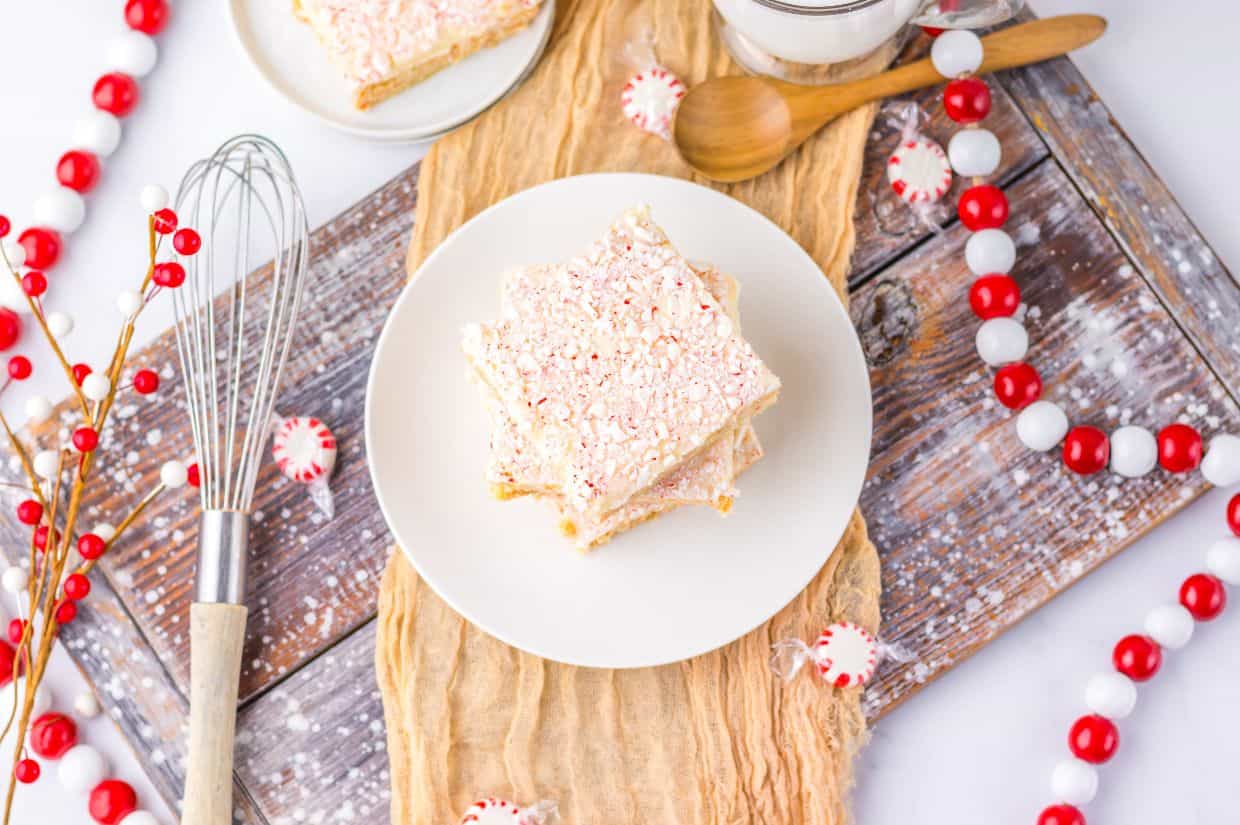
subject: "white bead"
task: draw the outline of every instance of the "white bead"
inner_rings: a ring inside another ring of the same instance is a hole
[[[1214,575],[1226,583],[1232,585],[1240,585],[1240,537],[1227,537],[1214,542],[1207,551],[1206,562],[1207,569]]]
[[[81,384],[81,388],[84,396],[88,399],[94,401],[101,401],[106,399],[111,390],[111,383],[106,376],[98,373],[92,373],[85,377]]]
[[[49,480],[56,476],[60,463],[60,456],[58,452],[53,450],[44,450],[37,453],[33,459],[33,467],[35,474],[41,478]]]
[[[143,302],[142,297],[138,292],[130,290],[125,290],[118,295],[116,303],[117,308],[122,315],[127,318],[131,317],[137,313],[141,308]]]
[[[83,718],[92,718],[96,716],[100,713],[101,709],[97,698],[93,692],[87,690],[80,693],[75,697],[73,706],[76,713]]]
[[[114,527],[109,523],[105,522],[100,522],[95,525],[91,531],[105,542],[109,542],[114,538],[116,531]]]
[[[1156,437],[1148,430],[1134,425],[1128,425],[1120,428],[1110,435],[1110,463],[1112,471],[1124,477],[1133,478],[1144,476],[1156,467],[1158,452]]]
[[[28,314],[32,312],[30,304],[19,283],[7,272],[0,272],[0,305],[15,312]]]
[[[1014,243],[1007,233],[999,229],[985,229],[972,234],[966,243],[965,254],[968,267],[975,275],[998,274],[1005,274],[1011,271],[1015,263],[1016,251]]]
[[[71,334],[74,328],[74,323],[72,317],[65,313],[61,312],[52,312],[47,314],[46,319],[47,326],[54,337],[58,338],[63,338]]]
[[[1053,770],[1051,780],[1052,798],[1056,801],[1078,806],[1090,803],[1096,795],[1098,784],[1098,773],[1092,766],[1078,759],[1065,759],[1057,764]]]
[[[80,744],[73,747],[62,756],[57,770],[60,783],[69,791],[81,794],[88,793],[106,778],[108,768],[106,760],[98,750],[88,744]]]
[[[39,423],[46,420],[53,413],[53,407],[50,401],[44,396],[33,396],[25,402],[24,408],[27,418],[30,423]]]
[[[948,151],[949,162],[956,174],[965,177],[982,177],[992,175],[998,167],[1001,159],[1001,146],[996,136],[988,130],[979,128],[959,131],[949,140]]]
[[[160,825],[154,814],[144,810],[135,810],[120,820],[119,825]]]
[[[1212,438],[1201,465],[1201,471],[1206,480],[1217,487],[1226,487],[1240,482],[1240,437],[1229,434],[1220,434]]]
[[[27,571],[20,567],[15,565],[8,568],[0,579],[0,583],[7,592],[14,594],[25,592],[29,579]]]
[[[188,471],[186,467],[181,461],[171,460],[163,464],[160,471],[160,476],[161,482],[166,488],[175,489],[180,487],[187,483],[188,477]]]
[[[1027,448],[1037,451],[1044,452],[1054,448],[1067,434],[1069,427],[1067,416],[1057,404],[1040,399],[1026,408],[1017,416],[1017,433],[1020,440]]]
[[[24,701],[27,680],[23,677],[14,680],[0,689],[0,706],[7,716],[8,709],[12,708],[16,699],[19,709]],[[52,703],[51,694],[44,684],[40,684],[35,691],[31,719],[36,718],[49,710]]]
[[[86,213],[85,200],[75,191],[61,186],[38,197],[35,201],[33,209],[34,219],[37,224],[46,226],[65,234],[72,234],[84,223]]]
[[[3,241],[3,246],[4,254],[10,266],[15,270],[24,266],[26,257],[25,249],[15,239],[8,239]]]
[[[154,184],[148,184],[141,189],[140,198],[140,203],[144,210],[149,213],[153,213],[167,207],[170,198],[166,189],[160,185]]]
[[[1165,604],[1154,608],[1147,614],[1144,624],[1145,632],[1163,647],[1172,650],[1184,647],[1191,639],[1194,629],[1194,621],[1192,615],[1181,604]]]
[[[986,320],[978,329],[975,338],[976,347],[983,361],[992,366],[997,366],[1022,360],[1028,349],[1028,335],[1022,324],[1008,316]]]
[[[121,125],[119,120],[109,113],[96,109],[82,118],[75,127],[73,142],[77,147],[91,152],[101,159],[112,154],[118,146],[121,138]]]
[[[1085,700],[1091,711],[1112,720],[1122,719],[1128,716],[1135,706],[1137,695],[1136,687],[1132,680],[1116,671],[1099,674],[1091,678],[1086,687]]]
[[[135,77],[142,77],[148,74],[155,66],[158,54],[157,46],[152,38],[136,30],[126,30],[124,33],[113,38],[106,48],[107,68],[128,74]]]
[[[960,29],[944,31],[934,40],[931,51],[931,60],[936,70],[946,78],[954,78],[975,72],[982,63],[984,49],[980,38],[971,31]]]

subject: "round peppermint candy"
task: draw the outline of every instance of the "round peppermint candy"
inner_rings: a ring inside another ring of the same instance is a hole
[[[634,74],[623,88],[621,98],[624,115],[639,128],[666,139],[670,139],[671,119],[680,101],[686,93],[685,86],[675,75],[663,68],[657,66]]]
[[[898,196],[910,204],[938,202],[947,192],[952,185],[952,172],[948,157],[939,145],[925,137],[919,137],[901,143],[889,158],[887,170],[889,182]]]
[[[283,474],[293,480],[307,483],[328,477],[333,469],[337,453],[336,438],[324,423],[313,417],[289,417],[280,423],[275,432],[273,446],[273,456]]]
[[[873,675],[877,660],[877,644],[872,634],[852,622],[840,622],[831,625],[822,633],[814,645],[813,656],[821,676],[835,687],[847,687],[865,684]]]
[[[461,820],[461,825],[466,825],[470,823],[474,825],[521,825],[522,821],[520,807],[513,803],[492,797],[478,801],[472,804]]]

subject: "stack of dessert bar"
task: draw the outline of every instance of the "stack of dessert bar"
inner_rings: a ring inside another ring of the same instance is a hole
[[[707,265],[693,265],[677,252],[643,206],[628,210],[584,256],[568,263],[523,267],[504,275],[499,321],[466,326],[462,344],[492,421],[487,481],[498,499],[531,494],[552,501],[560,512],[560,529],[583,550],[596,546],[622,531],[683,504],[706,504],[726,514],[736,494],[734,478],[763,454],[750,420],[775,401],[781,384],[740,334],[736,282]]]

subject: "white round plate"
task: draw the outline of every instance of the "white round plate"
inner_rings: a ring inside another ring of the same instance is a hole
[[[507,94],[537,62],[549,38],[555,11],[555,0],[546,0],[531,25],[492,48],[482,50],[367,111],[356,110],[350,89],[310,26],[300,21],[293,13],[291,0],[229,0],[230,17],[242,48],[263,78],[283,97],[341,130],[367,138],[391,141],[417,141],[435,138],[470,120]]]
[[[517,194],[484,211],[452,234],[428,257],[397,301],[380,338],[371,368],[366,401],[366,441],[374,487],[386,520],[418,573],[458,612],[498,639],[536,655],[570,664],[614,668],[650,666],[677,661],[718,648],[761,624],[792,600],[822,567],[848,524],[865,477],[871,434],[871,403],[867,367],[848,315],[820,268],[789,236],[760,214],[721,193],[677,179],[635,174],[599,174],[562,179]],[[469,382],[459,340],[463,324],[497,318],[501,272],[515,266],[568,260],[584,251],[626,207],[645,202],[678,249],[692,260],[708,261],[742,282],[740,306],[744,334],[784,384],[778,403],[755,420],[767,456],[738,479],[740,495],[727,518],[704,506],[684,507],[631,530],[588,554],[580,554],[557,532],[557,516],[550,504],[526,498],[503,502],[490,498],[484,478],[490,428],[477,389]]]

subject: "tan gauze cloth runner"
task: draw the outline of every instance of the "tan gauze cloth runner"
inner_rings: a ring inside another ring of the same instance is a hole
[[[478,794],[501,796],[522,804],[555,799],[565,825],[833,825],[844,822],[854,757],[866,734],[858,689],[833,689],[808,671],[784,685],[767,668],[773,641],[790,636],[810,641],[832,620],[851,619],[873,630],[878,626],[879,564],[861,517],[856,514],[830,561],[800,596],[766,624],[723,649],[682,663],[650,669],[614,671],[569,667],[522,653],[486,635],[453,612],[416,574],[399,550],[393,553],[381,586],[376,661],[386,716],[395,825],[453,825]],[[453,229],[506,196],[551,179],[597,171],[639,171],[691,178],[670,144],[638,131],[620,114],[619,93],[630,69],[620,57],[626,41],[652,22],[657,57],[688,83],[739,71],[726,58],[709,21],[709,0],[561,0],[551,45],[534,74],[517,92],[473,123],[440,141],[422,163],[416,220],[408,262],[410,273]],[[842,295],[854,237],[852,218],[865,141],[873,113],[866,109],[839,120],[773,173],[723,190],[770,217],[808,250]],[[753,547],[755,566],[763,563],[763,547]],[[530,221],[557,220],[554,215],[530,215]],[[659,530],[657,520],[637,532]],[[596,552],[624,552],[618,544]]]

